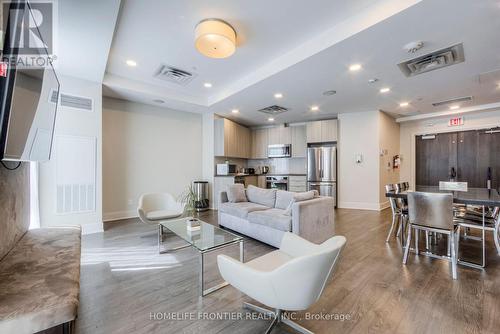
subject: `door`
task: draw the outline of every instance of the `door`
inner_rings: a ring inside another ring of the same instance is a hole
[[[320,164],[321,162],[320,177],[321,182],[332,182],[336,181],[336,148],[332,146],[328,147],[322,147],[321,149]]]
[[[487,142],[489,137],[480,136],[479,131],[465,131],[457,134],[457,182],[467,182],[469,188],[486,187],[487,171],[489,163],[489,146]],[[485,142],[479,143],[479,138],[487,140]]]
[[[321,148],[313,147],[311,147],[307,149],[307,160],[308,158],[307,167],[307,180],[310,181],[319,181],[321,178],[320,174],[320,170],[321,166],[320,167],[321,155]]]
[[[449,181],[453,170],[456,174],[457,166],[457,133],[444,133],[433,136],[416,136],[416,186],[438,186],[440,181]]]

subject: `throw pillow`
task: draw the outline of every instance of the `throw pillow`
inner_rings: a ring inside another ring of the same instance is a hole
[[[245,202],[247,202],[247,198],[245,193],[245,189],[243,184],[232,184],[234,185],[229,185],[227,188],[227,193],[228,201],[232,203]]]

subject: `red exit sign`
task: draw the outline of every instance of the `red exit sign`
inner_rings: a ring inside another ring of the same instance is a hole
[[[448,126],[452,127],[453,126],[460,126],[464,124],[464,122],[463,117],[454,117],[456,118],[451,118],[449,121]]]
[[[2,77],[6,77],[7,75],[7,63],[3,62],[0,62],[0,76]]]

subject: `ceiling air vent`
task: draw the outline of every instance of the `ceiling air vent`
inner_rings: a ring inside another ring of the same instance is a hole
[[[261,112],[266,113],[266,114],[277,115],[288,111],[290,109],[276,105],[273,105],[259,110],[257,111]]]
[[[169,65],[161,64],[159,68],[156,71],[154,75],[155,78],[180,85],[186,85],[193,80],[196,76],[196,74],[174,67]]]
[[[462,43],[430,53],[404,62],[399,64],[398,65],[401,71],[408,77],[417,75],[463,62],[465,60],[464,55],[463,44]]]
[[[468,96],[464,97],[456,98],[453,99],[441,101],[433,103],[431,104],[435,107],[439,107],[444,105],[455,104],[463,102],[468,102],[473,100],[472,96]]]

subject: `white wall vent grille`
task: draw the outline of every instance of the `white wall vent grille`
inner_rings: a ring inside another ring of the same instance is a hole
[[[96,200],[96,143],[97,141],[95,137],[84,137],[64,135],[57,135],[55,138],[55,146],[54,157],[56,165],[56,214],[62,215],[65,214],[90,213],[95,212]]]
[[[161,64],[154,74],[154,77],[161,80],[173,83],[184,86],[191,82],[196,76],[196,74],[165,64]]]
[[[437,107],[445,105],[454,104],[464,102],[469,102],[473,100],[472,96],[465,96],[467,97],[462,97],[446,100],[433,103],[431,104],[435,107]]]
[[[76,109],[84,111],[93,112],[93,100],[92,98],[84,97],[77,96],[64,93],[61,93],[59,98],[60,106],[70,108]]]

